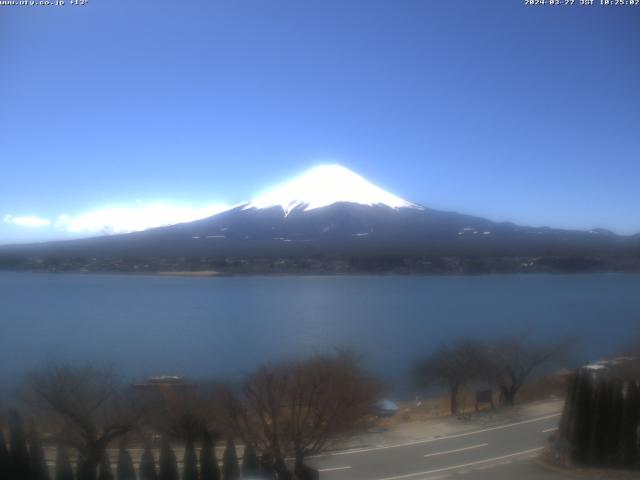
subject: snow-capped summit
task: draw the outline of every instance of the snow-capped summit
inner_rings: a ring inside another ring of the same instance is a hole
[[[278,186],[254,199],[243,208],[247,209],[254,208],[259,209],[280,206],[287,216],[294,209],[299,208],[306,211],[331,205],[340,202],[354,203],[373,206],[382,205],[393,208],[412,208],[423,209],[419,205],[409,202],[378,187],[359,175],[340,165],[320,165],[309,170],[300,176]]]

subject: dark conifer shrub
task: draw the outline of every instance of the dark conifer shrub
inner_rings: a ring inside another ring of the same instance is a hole
[[[587,463],[589,447],[591,436],[593,393],[592,386],[592,382],[589,374],[580,372],[577,379],[575,404],[574,411],[574,427],[569,439],[569,442],[571,446],[570,457],[573,462],[579,464]]]
[[[274,464],[274,468],[278,480],[291,480],[292,476],[288,469],[284,460],[282,457],[276,457]]]
[[[240,471],[234,442],[232,439],[228,439],[226,445],[223,457],[223,466],[222,468],[223,480],[236,480],[240,479]]]
[[[637,465],[639,459],[638,444],[638,429],[640,426],[640,390],[637,383],[632,381],[628,385],[623,409],[622,432],[622,464],[628,468],[632,468]]]
[[[57,450],[56,456],[55,475],[55,480],[74,480],[74,476],[73,471],[69,457],[66,449],[63,445],[58,445]]]
[[[200,452],[200,480],[220,480],[220,472],[215,451],[215,443],[212,436],[209,432],[204,433],[202,448]]]
[[[184,455],[183,460],[183,471],[182,480],[198,480],[197,456],[196,455],[194,446],[192,441],[188,439],[185,445]]]
[[[77,459],[76,457],[75,473],[75,477],[79,480],[84,480],[83,475],[85,473],[86,473],[84,468],[85,460],[84,454],[82,452],[78,452]]]
[[[275,480],[276,476],[274,468],[274,463],[272,455],[268,452],[264,452],[261,456],[260,461],[260,470],[262,478],[269,480]]]
[[[148,444],[146,443],[144,451],[142,455],[139,467],[139,474],[140,480],[158,480],[158,475],[157,473],[155,461],[152,450]]]
[[[560,427],[558,447],[562,450],[568,448],[569,457],[572,463],[593,466],[635,468],[640,467],[640,386],[637,380],[625,380],[614,372],[601,372],[595,373],[582,368],[569,381],[565,407]]]
[[[607,425],[610,419],[610,400],[611,382],[609,379],[599,378],[594,383],[594,403],[592,424],[588,458],[588,463],[592,465],[604,465],[606,446]]]
[[[45,457],[43,448],[38,435],[34,428],[32,430],[30,436],[30,453],[31,465],[30,467],[32,480],[49,480],[50,476]]]
[[[296,478],[299,480],[319,480],[319,472],[315,469],[305,465],[303,461],[296,461],[295,470]]]
[[[4,436],[2,426],[0,423],[0,479],[7,479],[9,476],[9,453]]]
[[[607,423],[606,442],[605,461],[608,466],[617,466],[621,464],[622,456],[622,417],[624,409],[624,383],[618,379],[614,379],[612,382],[610,396],[610,417]]]
[[[10,411],[9,416],[10,438],[10,480],[31,480],[30,463],[30,456],[28,451],[26,438],[22,420],[17,411]]]
[[[117,480],[136,480],[136,475],[132,459],[127,449],[125,448],[120,448],[118,457],[117,470]]]
[[[159,480],[179,480],[179,476],[178,471],[176,457],[169,442],[166,439],[163,443],[160,453],[159,464],[159,474],[158,476]]]
[[[114,480],[114,477],[111,466],[111,462],[108,453],[105,451],[102,456],[101,459],[98,470],[98,480]]]
[[[260,474],[259,461],[254,449],[251,444],[247,444],[244,451],[242,467],[242,472],[243,478],[256,478]]]
[[[569,376],[567,383],[567,392],[564,405],[563,412],[559,427],[559,436],[565,439],[570,438],[575,427],[575,417],[576,403],[578,379],[578,375],[574,373]]]

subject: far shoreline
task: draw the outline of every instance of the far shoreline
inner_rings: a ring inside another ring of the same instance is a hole
[[[640,275],[640,271],[576,271],[572,272],[562,271],[540,271],[524,272],[520,271],[506,272],[488,272],[470,273],[452,272],[432,273],[402,272],[224,272],[211,270],[197,271],[151,271],[143,272],[121,271],[94,271],[72,270],[60,271],[34,270],[20,270],[0,269],[0,274],[32,274],[55,275],[106,276],[184,278],[199,278],[203,279],[220,278],[256,278],[317,277],[338,277],[342,278],[349,277],[355,278],[360,277],[400,277],[443,278],[521,277],[563,277],[635,275]]]
[[[205,270],[203,271],[168,271],[148,272],[152,275],[163,276],[188,277],[210,277],[227,276],[223,273],[218,271],[210,270]]]

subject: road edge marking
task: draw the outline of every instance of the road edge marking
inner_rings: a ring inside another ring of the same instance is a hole
[[[376,480],[398,480],[437,473],[455,470],[482,464],[494,462],[505,459],[540,451],[544,449],[544,446],[531,449],[525,450],[487,459],[467,463],[463,464],[435,469],[427,471],[413,473],[381,478]]]
[[[342,466],[340,467],[331,467],[319,469],[316,471],[321,472],[327,472],[345,470],[353,468],[350,466]]]
[[[432,457],[440,455],[444,455],[454,453],[470,450],[479,448],[484,447],[490,445],[487,443],[482,443],[484,444],[480,444],[472,446],[471,446],[445,451],[426,454],[424,456],[425,458]]]

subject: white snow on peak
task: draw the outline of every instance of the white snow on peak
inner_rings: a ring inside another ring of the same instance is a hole
[[[293,209],[299,208],[306,211],[331,205],[338,202],[346,202],[367,205],[383,205],[393,208],[414,208],[423,209],[419,205],[411,203],[384,190],[374,185],[359,175],[340,165],[321,165],[311,169],[299,176],[278,186],[254,199],[243,208],[246,209],[255,208],[259,209],[280,206],[287,216]]]

